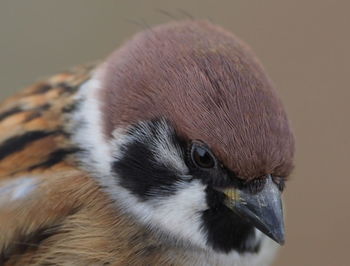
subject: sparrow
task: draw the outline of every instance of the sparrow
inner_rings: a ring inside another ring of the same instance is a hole
[[[153,27],[137,34],[100,63],[78,67],[38,82],[3,102],[0,107],[0,265],[210,265],[259,266],[270,265],[279,244],[283,244],[285,235],[283,218],[282,193],[293,168],[294,138],[285,110],[274,86],[250,48],[230,32],[207,21],[184,20]]]

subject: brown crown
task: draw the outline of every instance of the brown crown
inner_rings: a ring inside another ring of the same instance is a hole
[[[200,140],[206,143],[224,164],[243,178],[248,179],[267,174],[286,176],[291,172],[294,149],[294,140],[284,108],[263,68],[247,46],[230,33],[219,27],[204,21],[182,21],[155,27],[138,34],[108,58],[105,67],[102,78],[103,91],[101,95],[105,133],[109,138],[115,128],[144,120],[161,117],[167,118],[175,127],[179,135],[190,140]]]

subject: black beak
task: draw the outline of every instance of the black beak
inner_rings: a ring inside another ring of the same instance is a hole
[[[227,197],[226,205],[249,223],[281,245],[284,244],[284,235],[285,233],[284,228],[283,209],[281,197],[281,193],[276,185],[272,180],[271,176],[269,175],[263,190],[255,194],[250,193],[248,190],[228,189],[223,190]]]

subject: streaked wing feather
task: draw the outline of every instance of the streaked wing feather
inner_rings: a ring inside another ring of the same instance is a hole
[[[24,173],[40,170],[46,166],[51,166],[62,161],[68,155],[75,149],[69,141],[65,128],[68,124],[65,113],[72,111],[76,102],[74,96],[80,85],[90,77],[91,67],[82,67],[52,77],[43,82],[39,82],[27,88],[13,97],[7,100],[0,105],[0,180],[4,179],[13,178],[18,175],[20,176]],[[54,161],[54,155],[58,155],[62,160]]]
[[[97,193],[99,188],[87,174],[75,168],[73,155],[77,150],[69,141],[68,134],[65,130],[67,123],[65,114],[73,110],[76,103],[74,96],[80,85],[90,77],[92,66],[75,69],[52,77],[27,88],[13,97],[3,102],[0,106],[0,243],[0,264],[7,262],[11,264],[32,260],[31,256],[38,243],[34,243],[41,237],[40,241],[46,239],[48,233],[53,234],[57,227],[63,225],[63,221],[83,207],[91,193]]]
[[[168,258],[158,253],[162,248],[153,248],[159,243],[146,232],[143,227],[136,226],[134,221],[127,216],[120,213],[93,178],[77,167],[75,162],[77,149],[69,140],[70,115],[79,104],[74,96],[84,82],[90,78],[93,67],[82,67],[69,72],[62,73],[30,87],[4,102],[0,107],[0,265],[144,265],[145,261],[151,265],[170,265]]]

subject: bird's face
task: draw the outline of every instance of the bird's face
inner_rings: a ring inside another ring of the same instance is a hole
[[[109,58],[92,80],[85,84],[82,90],[82,110],[77,116],[79,123],[74,139],[86,151],[83,159],[118,206],[163,239],[177,245],[207,249],[225,253],[233,251],[257,253],[265,234],[280,244],[284,242],[284,228],[281,198],[285,180],[291,171],[294,148],[293,136],[283,108],[272,85],[253,55],[233,35],[207,23],[185,22],[153,29],[139,35]]]
[[[180,137],[170,123],[164,119],[156,119],[149,121],[141,122],[128,128],[123,135],[117,132],[113,157],[112,169],[116,179],[116,186],[120,187],[110,193],[121,193],[117,198],[122,200],[127,208],[135,213],[141,219],[164,232],[203,247],[210,247],[216,250],[226,252],[234,250],[242,252],[256,252],[259,248],[261,239],[255,229],[255,227],[281,244],[284,240],[284,229],[281,200],[280,195],[283,188],[283,181],[279,178],[268,175],[246,182],[238,177],[217,158],[208,145],[199,140],[187,140]]]

